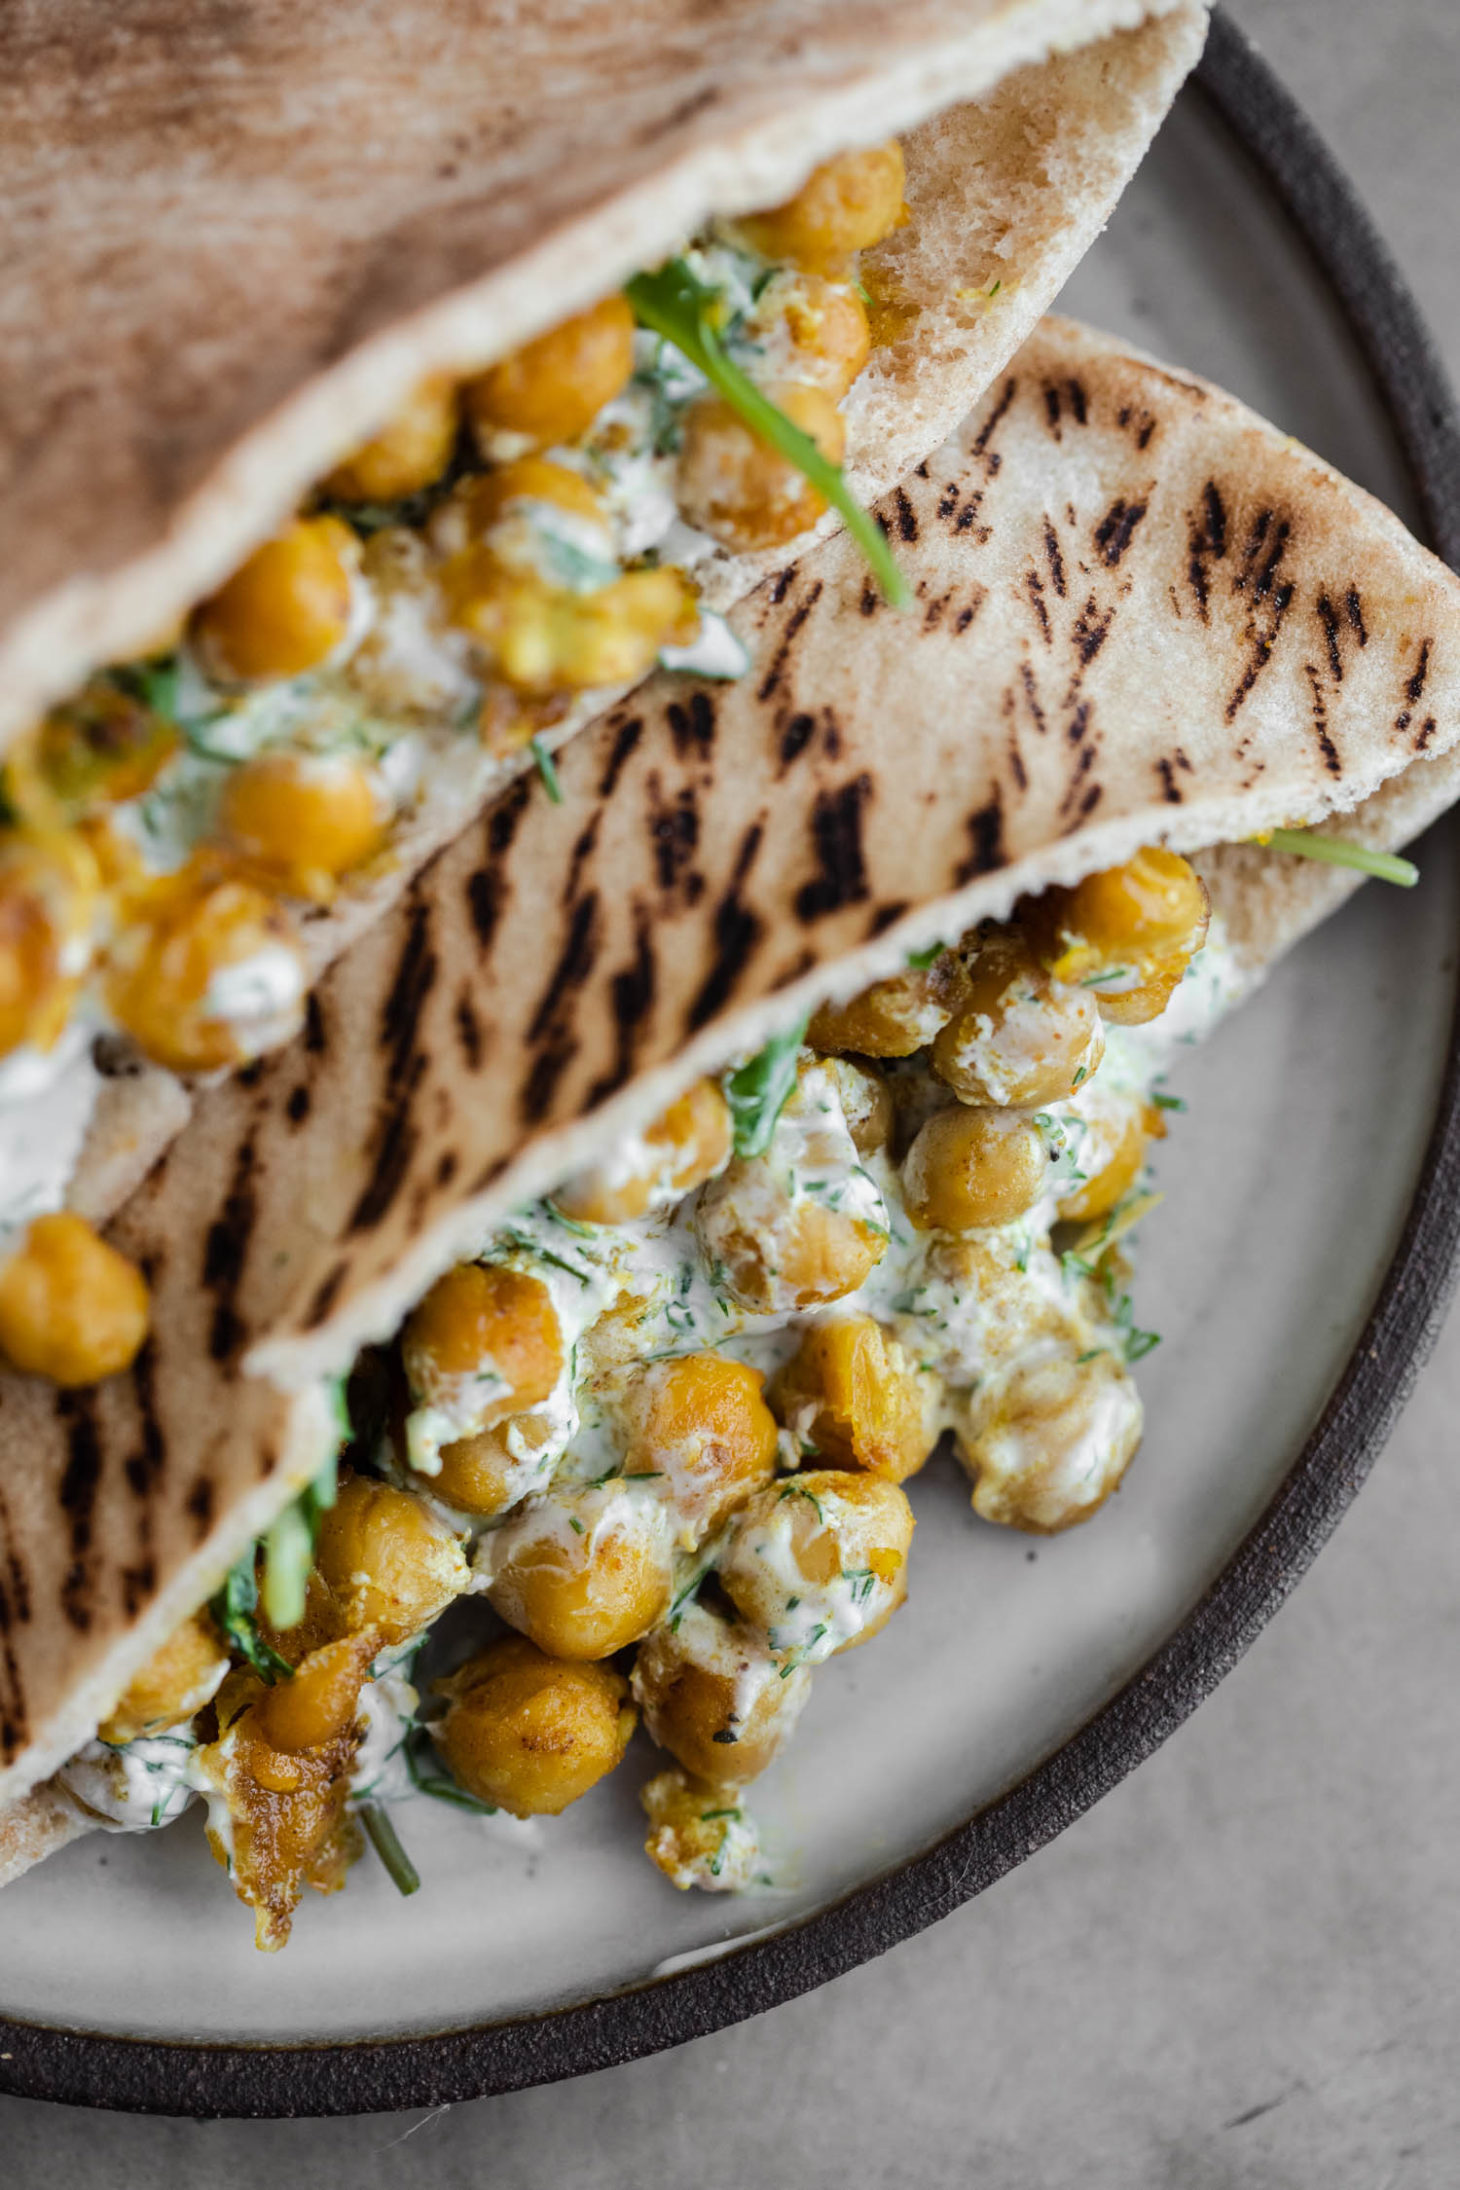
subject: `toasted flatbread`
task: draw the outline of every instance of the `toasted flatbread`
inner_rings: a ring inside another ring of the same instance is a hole
[[[961,430],[881,505],[918,592],[909,618],[887,610],[841,538],[765,583],[735,616],[757,659],[752,676],[728,688],[661,676],[574,744],[562,762],[562,804],[524,780],[444,853],[324,983],[305,1035],[287,1051],[212,1092],[113,1230],[153,1276],[157,1335],[128,1376],[69,1397],[13,1380],[0,1386],[0,1575],[10,1575],[0,1693],[9,1792],[34,1784],[90,1733],[130,1675],[300,1482],[322,1449],[318,1378],[345,1369],[491,1221],[658,1111],[690,1079],[749,1051],[819,1001],[902,967],[906,952],[1007,911],[1022,892],[1109,866],[1151,840],[1214,853],[1206,864],[1242,963],[1252,975],[1336,900],[1348,879],[1240,843],[1270,825],[1327,823],[1392,844],[1452,797],[1460,751],[1460,583],[1372,499],[1219,391],[1068,322],[1048,321]]]

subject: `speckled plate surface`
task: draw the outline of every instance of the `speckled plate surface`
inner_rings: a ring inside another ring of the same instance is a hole
[[[343,1899],[305,1909],[284,1957],[260,1958],[192,1819],[151,1839],[94,1838],[67,1850],[0,1898],[0,2091],[167,2112],[286,2114],[426,2104],[576,2073],[685,2039],[809,1988],[934,1920],[1046,1841],[1161,1741],[1228,1669],[1303,1570],[1356,1489],[1402,1401],[1445,1297],[1460,1225],[1460,1104],[1455,1022],[1460,863],[1448,824],[1422,846],[1423,886],[1407,896],[1370,887],[1173,1077],[1188,1105],[1157,1163],[1166,1203],[1144,1240],[1137,1309],[1164,1339],[1138,1372],[1149,1410],[1145,1448],[1121,1496],[1090,1527],[1042,1544],[977,1524],[951,1466],[919,1479],[912,1601],[877,1645],[823,1670],[792,1747],[757,1793],[779,1886],[741,1901],[673,1894],[640,1855],[634,1762],[558,1822],[516,1831],[421,1803],[400,1818],[425,1885],[402,1903],[376,1867],[361,1865]],[[1066,300],[1070,309],[1226,384],[1382,495],[1453,560],[1460,554],[1460,453],[1449,399],[1412,305],[1338,172],[1251,50],[1219,20],[1207,62]]]

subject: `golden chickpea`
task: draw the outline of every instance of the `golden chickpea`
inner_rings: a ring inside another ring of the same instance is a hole
[[[866,308],[854,287],[809,273],[785,270],[772,276],[744,323],[744,338],[762,352],[762,370],[781,382],[805,382],[822,388],[835,401],[845,396],[867,361],[871,344]]]
[[[894,1106],[887,1084],[877,1073],[845,1058],[834,1055],[826,1060],[826,1067],[836,1087],[847,1127],[858,1155],[865,1159],[885,1148],[891,1137],[894,1120]]]
[[[127,1369],[146,1338],[149,1315],[148,1287],[139,1269],[74,1213],[63,1211],[34,1218],[20,1247],[0,1265],[0,1350],[16,1371],[49,1378],[66,1388],[90,1384]]]
[[[905,220],[905,167],[901,146],[894,139],[875,148],[839,155],[817,167],[799,192],[782,206],[742,219],[739,224],[751,245],[765,257],[824,269],[878,243]]]
[[[51,1047],[65,1026],[87,962],[100,899],[100,878],[95,857],[79,835],[58,836],[42,845],[15,834],[0,842],[0,1056],[28,1042],[42,1049]]]
[[[172,1727],[192,1718],[215,1695],[230,1667],[229,1655],[205,1615],[196,1615],[183,1622],[133,1677],[109,1717],[98,1728],[99,1739],[117,1745]]]
[[[937,1438],[934,1378],[919,1373],[897,1340],[866,1315],[810,1326],[793,1357],[776,1376],[769,1395],[779,1419],[832,1467],[862,1469],[897,1484],[918,1471],[929,1457]]]
[[[584,1489],[563,1488],[529,1500],[484,1542],[478,1556],[487,1577],[487,1594],[497,1613],[552,1656],[575,1660],[600,1659],[639,1639],[663,1616],[672,1595],[672,1558],[667,1513],[650,1488],[614,1480]]]
[[[363,864],[382,846],[389,827],[390,804],[379,774],[368,762],[349,756],[322,756],[268,750],[240,766],[226,780],[219,808],[219,830],[231,850],[294,895],[328,902],[339,878]]]
[[[1139,1025],[1148,1023],[1160,1017],[1184,977],[1188,962],[1178,954],[1165,961],[1157,963],[1144,977],[1131,985],[1109,990],[1102,988],[1097,991],[1100,1015],[1107,1023],[1118,1025]]]
[[[1123,1024],[1156,1016],[1205,938],[1211,908],[1205,886],[1185,858],[1160,847],[1146,847],[1123,865],[1086,878],[1073,888],[1049,890],[1023,908],[1023,921],[1045,966],[1060,980],[1081,984],[1095,993],[1103,1016]],[[1155,1011],[1146,1008],[1159,995]],[[1152,993],[1136,1003],[1143,989]]]
[[[706,1079],[696,1083],[610,1163],[580,1171],[554,1191],[552,1198],[557,1207],[576,1221],[603,1224],[624,1223],[675,1203],[723,1167],[732,1150],[732,1126],[728,1104],[717,1081]]]
[[[446,376],[434,376],[422,382],[388,424],[327,475],[321,486],[322,493],[345,503],[388,503],[414,495],[435,483],[448,467],[455,445],[460,405],[455,382]]]
[[[890,1482],[869,1474],[818,1470],[783,1479],[754,1494],[738,1519],[718,1578],[740,1615],[763,1633],[780,1664],[813,1665],[879,1630],[905,1596],[907,1556],[915,1520],[904,1492]]]
[[[857,1290],[886,1252],[886,1232],[855,1211],[836,1208],[814,1197],[787,1198],[765,1158],[735,1159],[707,1189],[694,1220],[706,1255],[718,1266],[725,1290],[738,1304],[760,1314],[802,1309],[833,1301]]]
[[[933,1041],[932,1070],[967,1104],[1029,1108],[1066,1099],[1094,1074],[1103,1056],[1104,1040],[1099,1011],[1091,992],[1056,981],[1042,968],[1023,937],[1006,931],[985,941],[969,969],[967,991],[957,1010]]]
[[[707,1785],[676,1769],[658,1775],[641,1789],[641,1804],[651,1824],[644,1850],[659,1870],[680,1890],[737,1891],[749,1885],[758,1872],[760,1853],[754,1825],[739,1803],[724,1789]]]
[[[671,566],[633,570],[591,592],[577,593],[510,570],[488,549],[473,561],[470,550],[445,576],[450,620],[479,643],[495,675],[517,692],[533,698],[635,682],[653,667],[662,646],[689,643],[698,627],[696,596],[687,578]]]
[[[600,410],[623,390],[633,371],[634,317],[626,298],[616,293],[551,329],[467,383],[463,392],[468,420],[481,448],[488,457],[501,453],[501,437],[514,447],[538,448],[574,441],[585,432]]]
[[[276,1753],[290,1757],[319,1748],[345,1734],[355,1724],[361,1690],[370,1662],[384,1639],[375,1630],[329,1642],[305,1656],[291,1676],[266,1689],[251,1711],[253,1729]]]
[[[659,1625],[640,1644],[631,1683],[649,1735],[693,1775],[708,1785],[721,1788],[747,1784],[769,1766],[794,1727],[810,1692],[810,1670],[801,1664],[784,1673],[758,1633],[691,1602],[674,1622]]]
[[[888,1058],[906,1057],[931,1043],[965,998],[968,984],[963,961],[956,951],[946,950],[926,968],[913,968],[875,984],[844,1005],[826,1004],[812,1016],[806,1039],[818,1050]]]
[[[74,700],[48,715],[35,734],[31,763],[42,781],[67,810],[79,815],[101,805],[122,803],[146,792],[183,745],[178,727],[123,689],[101,677],[92,680]]]
[[[1139,1393],[1122,1364],[1108,1350],[1076,1355],[1073,1342],[1063,1348],[1041,1347],[978,1393],[969,1426],[955,1435],[961,1461],[974,1481],[972,1504],[982,1519],[1036,1533],[1055,1533],[1090,1517],[1118,1485],[1138,1447],[1144,1421]]]
[[[1051,1159],[1039,1129],[1030,1119],[1005,1111],[968,1109],[961,1105],[935,1113],[920,1129],[903,1163],[903,1187],[908,1216],[919,1230],[961,1230],[1011,1223],[1035,1205],[1044,1189]]]
[[[590,522],[605,524],[603,501],[589,479],[571,467],[540,456],[522,456],[468,480],[461,486],[440,523],[448,536],[459,527],[468,542],[483,542],[517,504],[540,502]]]
[[[554,1425],[543,1415],[525,1412],[445,1445],[439,1453],[439,1471],[431,1477],[432,1493],[463,1513],[482,1518],[496,1517],[537,1487],[554,1456]]]
[[[708,1352],[650,1365],[631,1385],[624,1401],[625,1476],[653,1475],[661,1481],[684,1548],[693,1549],[775,1471],[777,1424],[763,1398],[764,1376],[744,1364]]]
[[[698,398],[685,414],[675,491],[683,519],[739,553],[788,544],[813,527],[828,505],[799,469],[755,433],[724,398],[712,394]],[[845,422],[827,390],[801,381],[768,387],[764,392],[834,465],[841,462],[845,447]]]
[[[520,1636],[493,1642],[439,1687],[452,1701],[443,1719],[430,1727],[432,1738],[454,1779],[472,1796],[514,1816],[557,1815],[592,1788],[621,1761],[637,1721],[625,1679],[603,1665],[557,1662]]]
[[[1152,1106],[1133,1105],[1124,1119],[1106,1126],[1101,1136],[1104,1147],[1103,1159],[1082,1185],[1059,1201],[1056,1212],[1062,1221],[1088,1222],[1108,1215],[1135,1186],[1144,1167],[1147,1137],[1164,1138],[1165,1127],[1161,1112]]]
[[[468,1397],[470,1428],[488,1428],[547,1399],[563,1370],[563,1335],[547,1284],[527,1272],[499,1264],[462,1263],[442,1275],[411,1314],[402,1339],[404,1363],[413,1393],[426,1405],[455,1405]]]
[[[354,534],[342,520],[328,515],[297,519],[276,537],[264,543],[194,615],[192,636],[207,667],[225,680],[247,683],[298,676],[320,665],[345,641],[351,622],[354,572],[359,556]]]
[[[115,1018],[152,1060],[182,1072],[202,1072],[238,1065],[289,1039],[302,1023],[308,975],[296,931],[286,911],[258,886],[233,874],[212,855],[198,854],[177,874],[158,879],[139,892],[113,946],[105,972],[107,998]]]
[[[355,1476],[341,1484],[334,1506],[322,1513],[315,1562],[341,1611],[349,1634],[372,1630],[382,1645],[397,1645],[423,1630],[469,1584],[469,1571],[461,1549],[451,1532],[416,1495],[368,1477]]]

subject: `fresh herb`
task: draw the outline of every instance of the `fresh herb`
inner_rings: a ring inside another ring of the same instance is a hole
[[[255,1568],[257,1547],[251,1545],[229,1572],[222,1587],[209,1602],[212,1616],[226,1639],[268,1684],[291,1675],[293,1668],[260,1634],[257,1622],[258,1591]]]
[[[120,667],[112,671],[112,680],[132,696],[138,699],[152,712],[170,720],[177,720],[179,688],[179,663],[175,654],[162,659]]]
[[[816,1514],[819,1523],[825,1526],[825,1518],[818,1497],[802,1484],[793,1481],[786,1484],[779,1492],[778,1503],[791,1498],[803,1499],[811,1505]]]
[[[530,747],[537,770],[549,799],[553,804],[563,804],[564,797],[554,759],[540,735],[534,735],[530,741]]]
[[[739,1806],[703,1811],[699,1815],[702,1822],[708,1822],[722,1820],[738,1820],[742,1814]]]
[[[401,1894],[408,1897],[418,1891],[421,1883],[419,1875],[404,1849],[384,1808],[373,1801],[357,1804],[357,1812],[364,1829],[389,1876]]]
[[[1078,1088],[1088,1078],[1088,1068],[1082,1064],[1076,1069],[1071,1087]]]
[[[1091,988],[1097,987],[1128,977],[1129,969],[1125,967],[1116,968],[1098,971],[1083,978],[1079,984],[1082,988]]]
[[[906,962],[909,968],[916,970],[927,970],[944,954],[948,947],[945,943],[938,941],[920,950],[909,951],[906,956]]]
[[[756,435],[788,459],[841,515],[890,604],[905,608],[912,599],[911,590],[893,558],[884,532],[851,494],[844,475],[790,419],[758,389],[725,352],[713,316],[719,308],[718,292],[700,280],[683,258],[673,258],[656,272],[637,276],[626,285],[626,293],[639,321],[675,346],[713,385]]]
[[[1157,1108],[1163,1111],[1184,1112],[1188,1106],[1183,1098],[1158,1091],[1154,1091],[1151,1099]]]
[[[262,1597],[266,1618],[276,1630],[294,1627],[304,1615],[307,1579],[312,1565],[322,1514],[335,1504],[337,1493],[337,1456],[333,1454],[298,1498],[276,1519],[264,1539],[265,1562]]]
[[[1135,1364],[1161,1343],[1160,1334],[1128,1325],[1125,1329],[1124,1356],[1128,1364]]]
[[[1419,882],[1419,870],[1411,861],[1355,842],[1311,831],[1278,828],[1260,833],[1249,841],[1281,852],[1336,866],[1352,869],[1399,887],[1412,888]]]
[[[732,1115],[735,1154],[749,1159],[761,1155],[769,1146],[776,1124],[795,1084],[797,1061],[810,1014],[792,1027],[773,1037],[758,1053],[725,1078],[724,1089]]]
[[[574,1515],[569,1514],[568,1518],[570,1526],[579,1537],[583,1536],[585,1532],[583,1523]]]
[[[778,1677],[784,1681],[799,1667],[828,1631],[827,1623],[818,1622],[802,1646],[788,1656],[785,1663],[778,1668]]]

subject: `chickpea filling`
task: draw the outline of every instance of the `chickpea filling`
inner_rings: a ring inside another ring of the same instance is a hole
[[[0,774],[0,1123],[27,1154],[0,1182],[0,1251],[24,1252],[29,1219],[63,1206],[97,1088],[91,1038],[119,1030],[145,1058],[187,1074],[242,1065],[298,1030],[311,978],[300,915],[383,873],[430,783],[460,803],[486,795],[529,741],[552,787],[547,747],[535,742],[660,663],[718,677],[741,674],[747,658],[724,621],[699,607],[693,569],[718,547],[741,553],[790,544],[824,513],[826,494],[763,430],[768,406],[811,453],[839,467],[846,435],[841,406],[872,349],[857,256],[906,220],[901,149],[893,143],[826,162],[788,205],[702,231],[671,264],[723,357],[760,404],[759,426],[630,301],[645,276],[471,375],[429,377],[371,440],[333,467],[294,517],[141,659],[102,670],[19,741]],[[30,1345],[24,1362],[0,1294],[0,1351],[18,1366],[55,1355],[62,1381],[85,1382],[119,1367],[115,1346]]]
[[[506,1221],[426,1292],[392,1345],[363,1355],[351,1381],[344,1480],[314,1494],[290,1603],[270,1602],[276,1541],[233,1573],[227,1593],[134,1682],[101,1735],[62,1775],[75,1797],[106,1822],[166,1823],[196,1790],[208,1796],[210,1836],[268,1947],[280,1943],[303,1885],[337,1886],[365,1828],[401,1884],[415,1878],[384,1813],[416,1792],[515,1820],[560,1814],[621,1762],[638,1723],[666,1758],[643,1792],[649,1857],[675,1886],[730,1891],[768,1877],[745,1791],[773,1762],[809,1700],[817,1668],[877,1634],[906,1598],[914,1516],[907,1487],[940,1446],[965,1470],[979,1520],[1041,1534],[1087,1521],[1120,1484],[1143,1431],[1132,1366],[1157,1340],[1132,1321],[1126,1241],[1155,1199],[1144,1187],[1146,1152],[1176,1101],[1161,1090],[1172,1047],[1206,1031],[1237,989],[1199,877],[1179,856],[1148,848],[1120,868],[1026,902],[811,1019],[752,1060],[686,1091],[659,1120]],[[478,1624],[427,1637],[439,1613],[469,1598]]]

